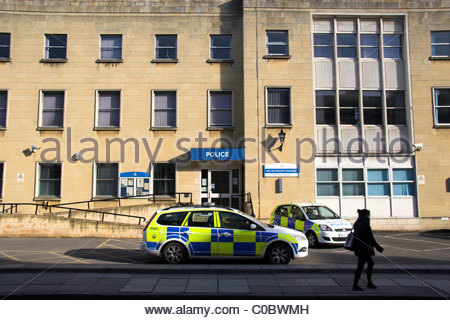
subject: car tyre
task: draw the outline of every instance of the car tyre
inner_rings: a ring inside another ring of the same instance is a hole
[[[307,241],[308,239],[308,244],[310,248],[316,248],[320,245],[319,244],[316,234],[314,233],[316,232],[310,231],[306,233]]]
[[[281,243],[275,243],[270,246],[267,251],[266,256],[267,261],[272,264],[289,264],[290,261],[292,257],[291,254],[289,247],[285,244]]]
[[[165,262],[169,264],[179,264],[183,263],[187,260],[188,256],[188,255],[187,251],[183,245],[176,242],[170,242],[163,247],[162,252],[162,257]]]

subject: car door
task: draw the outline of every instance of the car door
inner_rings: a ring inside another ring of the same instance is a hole
[[[191,211],[184,225],[180,230],[181,234],[187,237],[189,242],[189,246],[191,250],[191,254],[195,256],[215,256],[217,252],[217,246],[213,243],[217,241],[217,228],[215,228],[215,216],[214,211],[210,210]]]
[[[257,230],[252,230],[251,227],[252,221],[240,215],[231,212],[223,211],[219,211],[219,222],[218,235],[219,239],[218,254],[220,256],[255,256],[259,251],[257,247],[256,238]]]

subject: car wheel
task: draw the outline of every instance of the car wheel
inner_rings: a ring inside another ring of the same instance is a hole
[[[291,253],[287,245],[281,243],[277,243],[270,246],[266,254],[266,257],[269,263],[274,264],[287,264],[290,262],[291,258]]]
[[[315,232],[311,231],[310,231],[308,232],[307,232],[306,236],[308,240],[309,247],[314,248],[318,247],[319,243],[316,235]]]
[[[176,242],[171,242],[164,246],[163,250],[162,251],[162,257],[165,262],[171,264],[180,264],[186,261],[188,256],[187,252],[183,245],[180,244]]]

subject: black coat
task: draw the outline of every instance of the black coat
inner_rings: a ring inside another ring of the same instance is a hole
[[[354,252],[356,256],[361,257],[366,257],[375,255],[374,247],[381,251],[381,248],[374,238],[370,225],[370,219],[367,217],[359,217],[354,225]]]

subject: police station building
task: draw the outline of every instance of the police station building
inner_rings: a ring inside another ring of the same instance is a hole
[[[258,218],[267,219],[276,203],[323,203],[345,218],[356,218],[356,209],[368,207],[379,224],[397,223],[428,224],[440,229],[448,227],[450,190],[450,7],[442,1],[295,1],[289,0],[133,1],[30,1],[4,0],[0,8],[0,209],[2,203],[28,202],[58,204],[95,199],[111,199],[109,206],[117,205],[117,198],[142,197],[123,200],[126,205],[148,203],[147,197],[164,201],[161,205],[192,200],[196,204],[207,202],[253,211]]]

